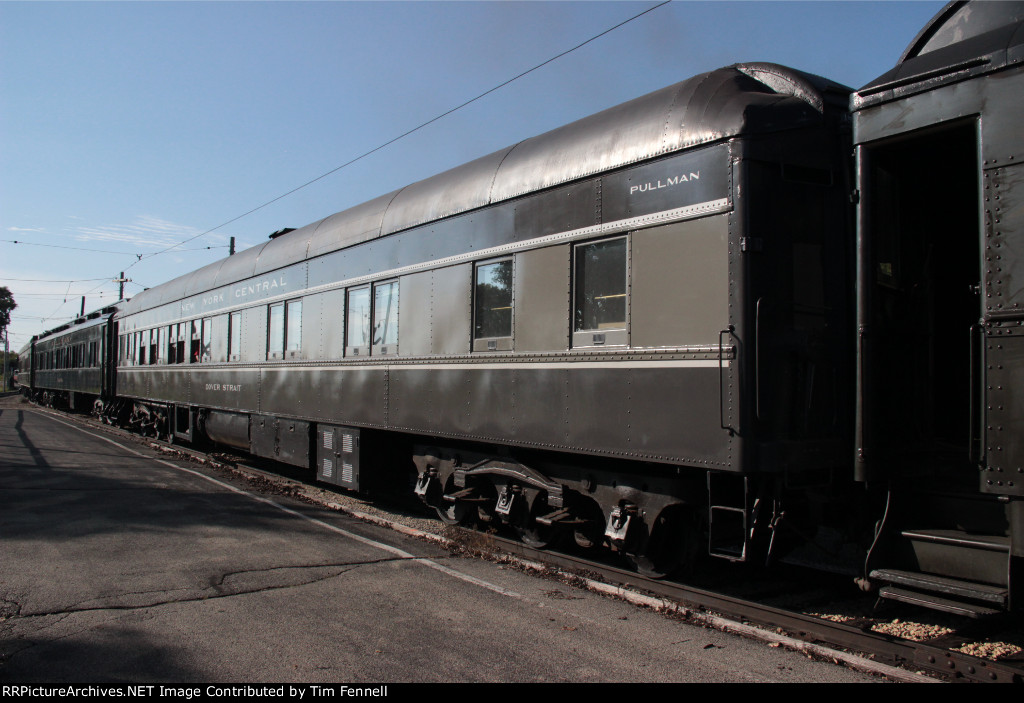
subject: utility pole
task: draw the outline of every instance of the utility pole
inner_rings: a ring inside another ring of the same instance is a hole
[[[119,283],[119,296],[118,300],[124,300],[124,283],[132,281],[126,278],[124,272],[122,271],[119,278],[113,281]]]
[[[9,390],[8,385],[8,362],[9,340],[7,327],[5,327],[3,331],[4,335],[4,350],[3,373],[3,391],[6,392]]]
[[[81,304],[80,317],[84,317],[85,311],[85,303],[86,299],[85,296],[82,296]]]
[[[233,235],[230,239],[229,252],[229,256],[235,254],[235,238]]]

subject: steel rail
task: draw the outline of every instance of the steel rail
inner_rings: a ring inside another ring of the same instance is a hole
[[[633,572],[570,555],[539,550],[507,538],[489,535],[495,546],[512,555],[572,572],[581,571],[596,574],[607,581],[643,591],[697,610],[719,614],[731,619],[772,629],[781,628],[794,638],[807,642],[863,653],[874,661],[940,676],[947,679],[1002,683],[1024,683],[1024,666],[1008,662],[991,661],[924,643],[904,640],[880,633],[691,586],[676,582],[651,579]],[[467,529],[467,534],[480,534]]]

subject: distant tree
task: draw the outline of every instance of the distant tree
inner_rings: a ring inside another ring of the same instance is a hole
[[[17,306],[9,289],[5,286],[0,286],[0,329],[5,329],[8,325],[10,321],[10,314]]]

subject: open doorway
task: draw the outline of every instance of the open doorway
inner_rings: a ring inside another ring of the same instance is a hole
[[[977,125],[974,120],[906,136],[869,147],[868,215],[869,219],[871,357],[871,380],[865,389],[872,451],[888,476],[939,476],[974,488],[977,476],[966,470],[971,458],[972,366],[975,362],[977,325],[981,312],[979,286],[980,281],[979,182]]]

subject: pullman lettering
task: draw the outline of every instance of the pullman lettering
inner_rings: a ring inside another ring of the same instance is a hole
[[[699,171],[689,173],[689,175],[684,174],[674,177],[664,179],[660,179],[654,183],[649,182],[642,184],[630,186],[630,195],[639,192],[647,192],[663,188],[674,186],[691,181],[699,180],[700,176]]]

